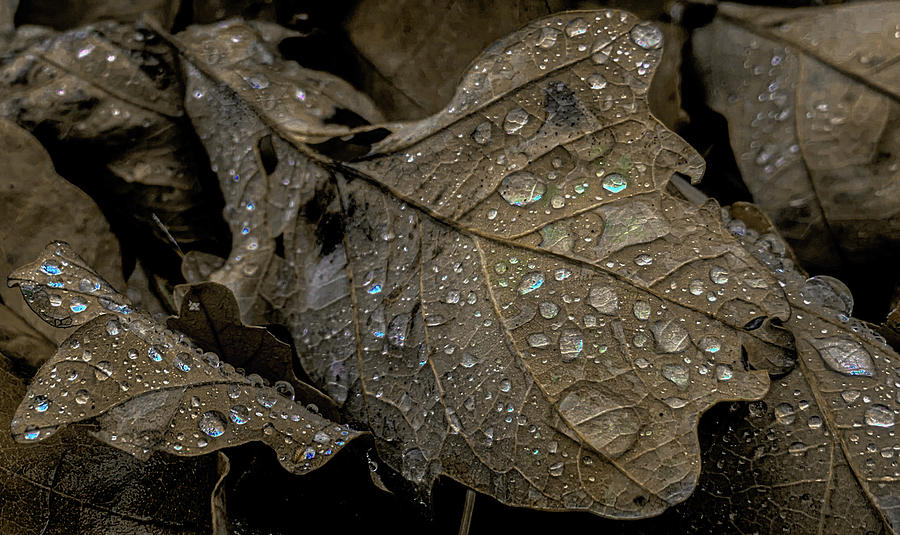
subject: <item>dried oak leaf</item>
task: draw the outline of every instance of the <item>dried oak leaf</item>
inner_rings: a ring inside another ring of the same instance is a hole
[[[182,86],[178,81],[173,51],[152,32],[143,27],[106,21],[62,33],[39,27],[20,28],[5,48],[0,64],[0,114],[35,133],[53,152],[61,173],[91,194],[121,228],[133,230],[132,235],[156,238],[135,252],[147,258],[148,250],[170,253],[170,240],[154,219],[154,214],[183,248],[208,243],[218,230],[215,208],[199,177],[207,171],[197,166],[196,153],[201,151],[182,112]],[[58,233],[49,239],[68,238]],[[43,245],[48,239],[35,242]]]
[[[693,52],[707,90],[707,102],[728,119],[730,139],[742,176],[756,203],[769,215],[808,265],[833,268],[845,264],[870,267],[873,262],[896,256],[900,231],[900,127],[898,120],[900,89],[900,41],[895,37],[900,20],[900,5],[893,1],[802,9],[772,9],[721,3],[715,21],[694,33]]]
[[[556,510],[582,509],[612,517],[649,517],[688,497],[701,469],[695,426],[700,413],[718,400],[760,398],[768,386],[766,373],[746,370],[740,361],[743,325],[769,317],[787,318],[788,308],[777,282],[720,226],[718,210],[695,209],[662,191],[675,171],[699,178],[704,164],[695,152],[651,116],[644,97],[661,54],[661,30],[620,11],[570,12],[536,21],[493,46],[477,60],[447,110],[421,122],[400,126],[378,148],[391,154],[344,167],[313,154],[256,99],[241,96],[252,91],[222,85],[219,72],[182,44],[188,72],[188,111],[220,176],[236,245],[223,270],[232,274],[244,315],[250,306],[290,328],[306,371],[356,421],[364,422],[375,434],[381,458],[425,490],[442,473],[511,504]]]
[[[293,370],[293,351],[289,345],[279,340],[265,328],[244,325],[241,321],[238,305],[231,291],[221,284],[207,282],[189,286],[182,299],[179,316],[167,319],[168,327],[188,335],[191,340],[204,350],[216,353],[223,361],[243,370],[248,374],[256,374],[270,381],[275,381],[275,388],[305,405],[314,404],[320,413],[331,419],[338,419],[337,410],[333,401],[314,387],[298,379]]]
[[[0,213],[7,214],[0,232],[0,276],[4,281],[13,269],[37,256],[45,244],[54,239],[65,239],[76,245],[103,276],[117,287],[124,287],[119,243],[100,210],[89,196],[57,174],[47,152],[31,134],[7,120],[0,119],[0,143],[10,156],[0,177]],[[64,325],[49,325],[29,314],[19,291],[4,286],[0,290],[3,302],[45,336],[57,344],[68,335],[58,328]]]
[[[208,533],[210,524],[210,495],[219,476],[215,458],[182,459],[157,454],[145,462],[91,439],[86,433],[90,428],[79,424],[37,444],[29,445],[17,444],[8,433],[0,433],[0,446],[3,450],[0,463],[0,531],[7,535],[84,533],[124,534],[143,533],[155,535],[197,533]],[[25,387],[21,379],[12,373],[5,356],[0,355],[0,415],[5,423],[10,421],[17,406],[25,394]]]
[[[338,425],[306,409],[259,379],[251,380],[215,354],[201,350],[182,334],[165,328],[148,315],[119,304],[127,299],[117,294],[97,274],[90,271],[66,243],[50,243],[35,263],[22,267],[10,276],[10,285],[21,285],[24,295],[50,294],[49,305],[35,304],[34,309],[45,321],[60,322],[54,303],[68,298],[54,298],[55,293],[81,296],[80,305],[71,307],[67,322],[80,326],[36,374],[12,421],[12,434],[20,442],[36,442],[52,435],[62,426],[90,418],[95,418],[100,427],[92,434],[101,440],[144,460],[154,451],[165,451],[176,455],[193,456],[252,441],[263,441],[275,450],[283,467],[298,474],[320,467],[358,433],[343,425]],[[83,282],[94,282],[93,291]]]

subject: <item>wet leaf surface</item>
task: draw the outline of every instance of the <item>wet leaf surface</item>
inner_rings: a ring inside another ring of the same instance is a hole
[[[18,442],[27,443],[45,439],[64,426],[94,417],[99,424],[94,436],[143,460],[156,450],[176,455],[193,456],[252,441],[263,441],[274,449],[285,469],[301,474],[322,465],[359,433],[330,421],[293,402],[293,391],[270,387],[259,378],[245,376],[215,354],[201,350],[182,334],[165,328],[148,315],[127,307],[108,305],[109,300],[125,300],[122,296],[103,297],[98,291],[97,296],[83,294],[84,309],[72,309],[72,324],[80,326],[39,370],[12,421],[12,433]],[[56,282],[61,285],[59,291],[77,295],[73,287],[86,271],[66,243],[51,243],[35,264],[13,273],[10,282],[21,286],[24,293],[34,294]],[[34,310],[47,318],[57,320],[48,309],[37,305]],[[101,291],[108,286],[93,272],[89,280],[100,281]]]
[[[191,459],[182,459],[159,453],[143,463],[126,453],[101,443],[89,436],[90,426],[77,425],[37,444],[18,444],[5,432],[0,439],[4,453],[0,458],[0,531],[9,535],[48,533],[98,533],[123,534],[139,532],[157,535],[193,533],[208,533],[210,522],[210,494],[219,475],[214,456]],[[4,421],[9,421],[26,390],[23,381],[13,373],[5,356],[0,354],[0,410]],[[184,481],[191,481],[191,486],[178,485]]]
[[[692,48],[712,107],[727,117],[732,147],[744,180],[756,203],[768,213],[804,262],[820,268],[859,267],[896,262],[900,207],[898,183],[897,115],[900,74],[897,65],[900,43],[895,34],[900,18],[900,6],[895,2],[877,2],[794,10],[722,4],[713,23],[695,32]]]

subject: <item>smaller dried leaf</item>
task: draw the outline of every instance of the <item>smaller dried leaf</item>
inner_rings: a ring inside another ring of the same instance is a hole
[[[143,312],[119,310],[106,315],[98,297],[84,304],[91,319],[83,324],[38,371],[11,424],[13,436],[20,442],[32,442],[49,437],[62,426],[93,417],[101,424],[95,436],[142,459],[157,449],[184,456],[198,455],[255,440],[265,442],[275,450],[283,467],[297,474],[317,468],[359,433],[330,421],[283,396],[277,390],[242,375],[212,352],[204,353],[181,334],[165,328]],[[50,244],[37,267],[59,259],[60,271],[72,265],[73,256],[64,244]],[[54,278],[33,265],[25,272]],[[116,295],[114,303],[125,299]],[[70,265],[61,265],[64,257]],[[54,322],[57,318],[44,312]]]
[[[223,361],[243,370],[248,374],[257,374],[270,381],[278,381],[275,388],[281,388],[305,404],[313,403],[324,415],[336,420],[337,411],[333,401],[314,387],[298,379],[293,370],[293,352],[289,345],[280,341],[264,327],[247,326],[242,323],[236,299],[228,288],[216,283],[208,282],[190,286],[183,297],[179,316],[167,319],[168,327],[186,334],[204,350],[216,353]]]

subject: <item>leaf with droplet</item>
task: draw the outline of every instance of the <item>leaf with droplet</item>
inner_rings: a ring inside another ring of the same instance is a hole
[[[241,99],[244,90],[217,83],[221,74],[183,44],[178,45],[187,60],[189,92],[200,90],[204,97],[186,106],[220,175],[232,227],[243,230],[227,263],[244,317],[259,314],[290,327],[305,370],[352,418],[373,430],[380,457],[424,491],[442,473],[511,504],[554,510],[585,509],[601,515],[630,518],[654,515],[691,494],[700,469],[695,424],[700,413],[718,400],[760,398],[769,384],[765,373],[745,369],[740,358],[744,326],[759,318],[787,316],[788,308],[777,282],[720,226],[718,209],[697,209],[662,191],[675,171],[698,179],[705,164],[694,151],[651,116],[644,96],[661,54],[661,31],[621,11],[566,13],[535,22],[494,45],[475,62],[448,108],[429,119],[400,126],[374,149],[386,154],[345,166],[312,153],[256,99]],[[257,154],[263,139],[279,158],[268,170]],[[235,129],[258,133],[235,146],[230,135]],[[553,239],[564,228],[567,239]]]
[[[275,389],[283,389],[286,395],[306,405],[313,403],[320,413],[331,419],[337,419],[335,403],[317,389],[297,378],[293,368],[293,354],[290,346],[279,340],[264,327],[245,326],[241,321],[237,302],[229,289],[219,284],[207,282],[189,286],[182,299],[179,316],[167,319],[167,327],[186,334],[192,341],[205,351],[216,353],[223,361],[243,370],[247,374],[256,374],[275,384]]]
[[[210,496],[219,474],[214,456],[188,459],[156,454],[145,463],[87,436],[90,426],[79,425],[61,431],[54,436],[35,444],[17,444],[7,432],[0,437],[3,454],[0,458],[0,485],[3,489],[4,507],[0,508],[0,531],[6,535],[31,535],[37,532],[52,533],[105,533],[115,535],[146,533],[154,535],[170,535],[190,533],[210,533]],[[0,353],[0,420],[9,422],[26,391],[23,381],[14,374],[5,356]],[[52,348],[42,358],[46,358],[53,352]]]
[[[816,514],[819,522],[812,524],[790,514],[780,520],[791,532],[812,533],[874,530],[881,521],[890,533],[900,532],[900,487],[896,474],[894,427],[900,407],[900,388],[896,379],[900,357],[881,336],[864,323],[851,317],[853,298],[846,286],[838,280],[827,276],[810,277],[794,266],[788,249],[773,236],[759,233],[760,227],[735,218],[727,222],[745,247],[775,274],[790,301],[792,313],[784,325],[794,336],[797,353],[797,367],[766,395],[755,417],[750,419],[752,440],[741,443],[759,449],[760,465],[765,467],[765,486],[786,495],[776,503],[791,503],[801,497]],[[750,514],[746,525],[738,525],[742,531],[749,531],[760,518]],[[755,475],[751,475],[755,485],[762,481]]]
[[[146,458],[154,451],[166,451],[177,455],[192,456],[251,441],[263,441],[275,450],[282,465],[291,472],[302,473],[322,465],[359,433],[313,413],[260,380],[252,381],[210,352],[205,353],[181,334],[165,328],[146,314],[135,311],[102,314],[102,308],[91,303],[87,310],[93,317],[82,324],[38,371],[11,424],[13,436],[21,443],[46,439],[63,426],[94,417],[100,426],[93,434],[107,443],[141,458]],[[66,244],[49,245],[40,262],[57,256],[56,251],[61,249],[71,265],[74,258]]]
[[[694,33],[693,49],[707,92],[707,102],[728,119],[731,144],[743,178],[755,201],[771,217],[805,263],[821,268],[848,267],[872,270],[891,258],[900,237],[900,151],[897,122],[890,119],[900,110],[900,72],[896,61],[900,54],[900,41],[896,34],[900,18],[900,4],[890,1],[803,9],[776,9],[720,3],[715,21]],[[890,267],[884,267],[884,275],[891,276]]]

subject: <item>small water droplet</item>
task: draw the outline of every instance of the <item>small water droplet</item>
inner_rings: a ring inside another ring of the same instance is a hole
[[[726,364],[720,364],[715,367],[715,372],[717,380],[722,382],[729,381],[733,376],[733,370],[731,366]]]
[[[685,387],[689,381],[689,370],[683,364],[678,363],[674,364],[665,364],[662,368],[662,373],[663,377],[680,387]]]
[[[174,364],[176,368],[184,372],[188,372],[191,368],[190,364],[192,360],[191,355],[185,352],[179,352],[173,360],[173,364]]]
[[[119,334],[119,323],[115,320],[109,320],[106,325],[106,329],[107,333],[111,336],[115,336]]]
[[[555,318],[558,314],[559,310],[559,306],[552,302],[542,302],[539,306],[539,312],[542,317],[546,319],[551,319]]]
[[[811,416],[808,420],[807,424],[810,429],[817,429],[821,428],[823,423],[821,417],[817,416]]]
[[[38,395],[34,397],[34,409],[38,412],[45,412],[48,410],[50,403],[49,399],[43,395]]]
[[[61,273],[61,269],[57,265],[50,262],[45,262],[41,265],[40,270],[47,275],[58,275]]]
[[[565,29],[567,36],[571,38],[585,34],[588,30],[588,24],[583,18],[579,17],[574,19],[568,23]]]
[[[463,352],[461,359],[461,365],[466,368],[470,368],[477,364],[478,360],[476,356],[468,352]]]
[[[148,357],[153,361],[158,362],[162,361],[163,357],[162,353],[154,346],[150,346],[148,349]]]
[[[95,376],[98,381],[103,381],[107,380],[113,374],[111,362],[107,361],[101,361],[96,364]]]
[[[634,303],[633,308],[633,313],[636,318],[640,320],[646,320],[649,318],[651,310],[650,304],[645,301],[639,300]]]
[[[76,391],[74,398],[77,404],[82,405],[86,404],[90,401],[90,396],[88,391],[84,389],[79,389],[81,390]]]
[[[559,349],[563,362],[570,362],[575,360],[581,355],[583,348],[583,340],[581,331],[570,329],[564,329],[560,335],[559,340]]]
[[[689,292],[693,295],[698,296],[702,295],[705,291],[705,287],[703,281],[696,279],[689,282]]]
[[[796,412],[794,407],[788,403],[781,403],[775,407],[774,412],[775,417],[778,422],[784,425],[790,425],[794,423],[796,419]]]
[[[527,341],[530,346],[536,348],[543,348],[548,346],[550,342],[549,337],[542,333],[535,333],[527,336]]]
[[[723,268],[719,266],[715,266],[711,268],[709,273],[711,281],[717,284],[722,285],[727,283],[729,279],[728,276],[728,271]]]
[[[636,265],[643,266],[647,266],[653,264],[653,257],[646,254],[642,254],[635,257],[634,262]]]
[[[557,462],[549,467],[549,471],[550,475],[554,477],[558,477],[562,475],[564,471],[564,462]]]
[[[590,85],[591,89],[596,90],[604,89],[608,83],[605,77],[601,74],[597,73],[597,74],[590,75],[587,79],[587,83]]]
[[[472,138],[478,145],[483,145],[489,142],[491,137],[491,122],[486,121],[479,124],[472,133]]]

